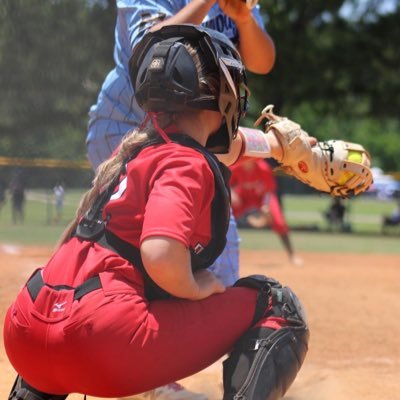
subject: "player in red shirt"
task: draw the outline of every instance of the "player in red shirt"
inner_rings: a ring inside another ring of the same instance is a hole
[[[308,330],[300,304],[294,293],[273,279],[258,275],[240,279],[233,287],[225,288],[212,272],[206,269],[224,249],[229,217],[227,170],[208,149],[230,150],[234,141],[244,142],[236,133],[246,101],[238,95],[245,82],[245,73],[235,46],[224,36],[207,29],[190,25],[172,25],[146,35],[135,50],[130,63],[131,77],[139,103],[149,114],[139,130],[127,134],[115,155],[99,167],[92,189],[83,197],[76,219],[64,236],[60,246],[45,266],[34,272],[7,313],[4,330],[6,354],[19,374],[9,400],[63,400],[72,391],[100,397],[121,397],[143,392],[182,378],[201,370],[230,352],[224,364],[224,398],[278,399],[282,397],[296,376],[307,352]],[[269,138],[272,155],[278,156],[282,150],[272,134]]]
[[[295,254],[289,235],[289,229],[282,211],[277,194],[277,184],[271,168],[267,162],[263,159],[247,158],[231,166],[232,174],[230,182],[232,194],[232,210],[239,226],[250,226],[256,228],[263,228],[269,226],[278,234],[288,254],[290,261],[295,265],[302,265],[304,261]]]

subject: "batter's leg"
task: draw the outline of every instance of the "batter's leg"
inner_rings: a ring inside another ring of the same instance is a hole
[[[236,221],[231,210],[231,213],[228,232],[227,235],[227,243],[223,252],[209,269],[227,286],[232,286],[239,278],[239,243],[240,241]]]

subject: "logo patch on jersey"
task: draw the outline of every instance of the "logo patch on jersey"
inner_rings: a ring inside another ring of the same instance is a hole
[[[61,312],[65,311],[65,306],[67,303],[67,301],[60,303],[54,303],[53,307],[52,312]]]
[[[194,253],[197,254],[198,254],[204,250],[204,247],[199,243],[198,242],[194,248]]]
[[[308,173],[309,169],[308,170],[308,165],[303,161],[299,161],[298,164],[298,168],[299,168],[301,172],[306,173]]]
[[[154,58],[151,63],[149,67],[149,70],[152,70],[159,71],[164,69],[164,59],[159,57],[158,58]]]

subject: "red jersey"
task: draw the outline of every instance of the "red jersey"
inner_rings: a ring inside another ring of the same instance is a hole
[[[281,209],[278,197],[276,194],[277,184],[271,168],[267,162],[262,159],[252,159],[241,162],[231,167],[232,174],[231,179],[231,187],[240,200],[237,204],[232,200],[232,209],[235,217],[239,218],[248,212],[254,209],[259,210],[264,204],[268,204],[269,211],[272,218],[272,224],[271,228],[279,234],[285,234],[289,231],[285,218]]]
[[[138,248],[143,240],[152,236],[165,236],[181,241],[186,247],[206,246],[211,239],[211,205],[215,190],[213,173],[203,155],[194,149],[174,143],[146,147],[131,161],[127,164],[127,170],[103,211],[103,218],[110,217],[107,229],[125,241]],[[104,271],[113,269],[130,281],[138,281],[138,271],[134,271],[128,261],[95,243],[88,242],[73,238],[60,249],[49,262],[44,271],[44,279],[52,285],[61,282],[75,286],[91,276]]]
[[[276,182],[271,167],[262,159],[253,159],[237,163],[231,167],[232,174],[230,183],[233,191],[237,194],[241,201],[239,204],[232,203],[233,212],[235,217],[238,218],[251,209],[258,209],[263,205],[266,194],[276,191]]]

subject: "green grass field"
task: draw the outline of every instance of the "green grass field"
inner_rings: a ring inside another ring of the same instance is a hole
[[[325,195],[307,196],[298,196],[286,195],[283,201],[285,214],[289,225],[293,228],[291,234],[295,246],[299,251],[385,253],[400,253],[400,226],[388,235],[381,235],[381,224],[382,216],[393,212],[396,204],[392,201],[381,201],[363,196],[346,201],[349,211],[348,220],[352,228],[352,233],[328,232],[328,226],[323,217],[323,212],[327,209],[330,202],[330,197]],[[54,221],[55,213],[51,192],[36,190],[27,192],[27,201],[25,209],[25,220],[23,225],[13,225],[11,217],[11,210],[9,200],[0,211],[0,243],[54,245],[68,223],[73,217],[83,191],[67,189],[62,219],[57,225]],[[281,245],[277,236],[269,230],[240,230],[242,248],[257,249],[280,249]]]
[[[316,252],[351,253],[366,253],[370,254],[374,253],[389,254],[400,254],[400,235],[395,235],[385,236],[376,234],[348,233],[312,232],[295,231],[291,233],[291,238],[295,249],[299,251]],[[271,250],[284,249],[277,235],[270,231],[264,231],[246,230],[240,229],[241,248],[259,250],[257,249]]]

